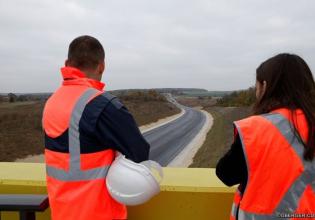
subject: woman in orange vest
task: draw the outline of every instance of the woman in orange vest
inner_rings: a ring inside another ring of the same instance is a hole
[[[310,69],[304,60],[299,56],[290,54],[280,54],[262,63],[256,70],[256,102],[253,108],[254,115],[245,119],[234,122],[235,130],[235,138],[230,150],[226,154],[217,164],[216,175],[228,186],[240,184],[235,195],[230,219],[284,219],[315,219],[315,162],[314,158],[315,144],[315,83]]]

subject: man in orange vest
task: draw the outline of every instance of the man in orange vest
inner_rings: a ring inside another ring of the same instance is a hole
[[[43,127],[45,134],[45,156],[47,172],[47,186],[52,218],[54,220],[85,220],[89,219],[98,220],[127,219],[126,207],[112,199],[108,192],[105,182],[107,172],[115,157],[115,151],[118,151],[134,162],[140,162],[148,159],[149,145],[142,136],[133,117],[118,99],[103,90],[104,85],[101,80],[105,67],[105,55],[103,47],[98,40],[90,36],[82,36],[73,40],[69,46],[68,57],[61,71],[63,78],[63,83],[48,100],[45,106],[43,114]]]

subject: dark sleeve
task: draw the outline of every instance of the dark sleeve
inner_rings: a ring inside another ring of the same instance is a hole
[[[108,103],[100,115],[96,124],[96,135],[100,142],[109,147],[120,152],[121,153],[131,160],[138,163],[143,161],[148,160],[150,146],[144,138],[141,133],[133,117],[129,112],[126,107],[119,102],[117,98]]]
[[[244,154],[243,151],[241,141],[239,135],[237,135],[234,142],[231,147],[229,151],[220,159],[216,167],[216,174],[219,179],[225,184],[228,186],[232,186],[236,184],[240,184],[245,188],[247,180],[247,167]]]

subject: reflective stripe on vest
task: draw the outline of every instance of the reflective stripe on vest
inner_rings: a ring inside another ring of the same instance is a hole
[[[304,171],[293,183],[285,194],[276,208],[272,214],[263,214],[251,213],[241,209],[239,209],[238,218],[240,220],[246,219],[247,220],[261,220],[278,219],[284,214],[291,214],[295,212],[299,203],[299,201],[302,196],[308,185],[311,185],[315,192],[315,160],[312,162],[304,160],[303,156],[304,148],[303,144],[296,138],[294,133],[292,130],[292,125],[290,121],[279,113],[273,113],[271,114],[260,115],[263,117],[274,125],[279,131],[283,137],[285,137],[288,142],[294,150],[297,155],[298,155],[304,166]],[[241,141],[243,146],[244,153],[247,164],[248,164],[248,160],[244,146],[243,142],[243,138],[239,128],[237,128],[239,132]]]
[[[232,206],[231,214],[230,219],[232,220],[236,219],[236,215],[237,216],[240,203],[242,196],[241,192],[240,191],[238,187],[235,193],[234,200]]]
[[[80,153],[80,142],[79,123],[83,112],[85,107],[90,99],[96,95],[99,91],[93,88],[89,88],[82,94],[76,103],[72,112],[71,115],[69,127],[69,142],[70,164],[68,171],[61,169],[48,165],[46,165],[46,169],[47,175],[56,179],[64,181],[73,181],[88,180],[104,178],[106,177],[110,165],[95,168],[86,170],[81,170]]]

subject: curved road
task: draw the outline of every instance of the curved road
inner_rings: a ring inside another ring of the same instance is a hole
[[[150,152],[150,159],[159,162],[162,166],[166,166],[182,151],[199,132],[203,126],[206,120],[206,116],[201,112],[197,110],[177,104],[174,100],[171,100],[174,104],[181,108],[184,108],[185,112],[183,115],[175,120],[156,128],[146,132],[143,134],[146,140],[150,143],[151,147]]]
[[[150,143],[151,146],[149,158],[158,162],[163,166],[167,166],[191,141],[199,132],[204,124],[206,120],[206,116],[201,112],[197,110],[187,107],[183,106],[179,104],[170,96],[168,98],[170,102],[185,110],[185,113],[180,117],[175,120],[161,126],[148,131],[143,134],[146,140]],[[44,157],[42,153],[41,155],[32,156],[22,159],[16,161],[22,162],[44,162]]]

